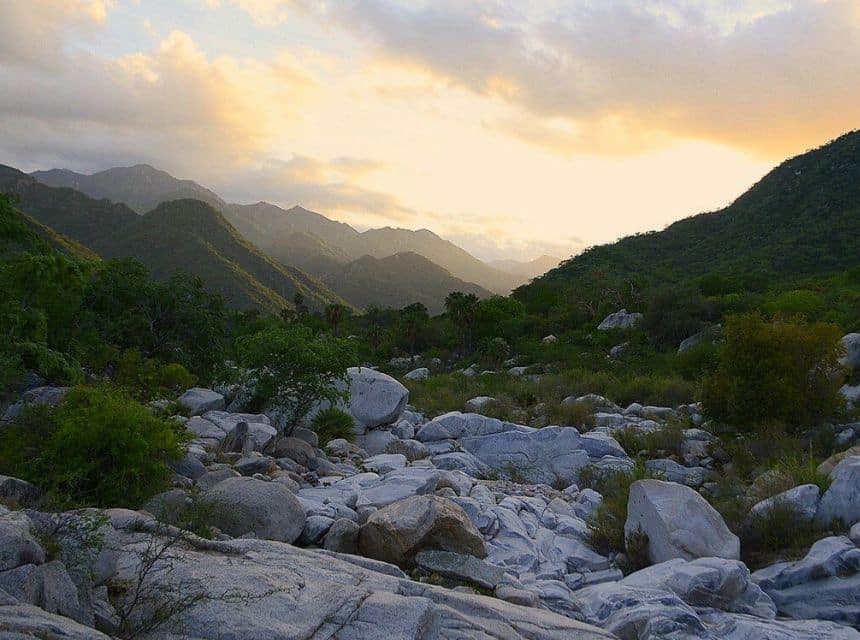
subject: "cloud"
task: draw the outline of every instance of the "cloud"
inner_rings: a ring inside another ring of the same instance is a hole
[[[405,206],[395,196],[358,186],[354,180],[367,173],[376,170],[381,165],[374,161],[356,158],[337,158],[328,162],[303,156],[297,156],[287,161],[271,159],[263,163],[248,167],[227,179],[219,188],[232,199],[242,202],[254,202],[265,199],[286,207],[298,204],[310,209],[314,209],[343,220],[363,223],[385,221],[409,221],[418,213]]]
[[[104,22],[108,11],[112,4],[112,0],[28,0],[21,2],[11,0],[0,3],[0,65],[10,65],[44,69],[56,68],[63,57],[62,46],[65,35],[71,31],[91,32]]]
[[[512,121],[492,124],[533,142],[559,149],[612,152],[635,150],[678,137],[706,139],[776,156],[819,143],[857,125],[856,105],[860,102],[860,5],[854,0],[809,0],[719,3],[685,0],[548,3],[545,10],[528,13],[517,4],[496,0],[462,3],[445,0],[408,8],[388,0],[360,0],[331,6],[331,16],[373,44],[388,60],[420,65],[459,86],[514,106],[519,111]],[[559,142],[546,122],[524,124],[528,118],[563,124]]]
[[[8,161],[24,155],[30,164],[44,164],[53,161],[99,169],[113,160],[154,162],[172,170],[205,172],[238,166],[261,154],[269,141],[270,132],[291,118],[314,82],[287,53],[268,61],[227,57],[209,58],[186,32],[173,31],[149,51],[113,58],[101,57],[79,49],[67,52],[60,67],[38,69],[20,66],[0,67],[0,152]]]
[[[205,6],[212,8],[219,8],[226,3],[236,6],[249,14],[257,25],[263,27],[272,27],[288,21],[292,14],[292,10],[304,3],[299,0],[203,0]]]

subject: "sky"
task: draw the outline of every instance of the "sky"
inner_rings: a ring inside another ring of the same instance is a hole
[[[860,0],[4,0],[0,2],[0,161],[27,171],[59,167],[88,172],[145,162],[208,186],[230,201],[299,204],[361,228],[384,226],[431,229],[483,258],[529,259],[545,253],[560,257],[634,233],[663,228],[674,220],[725,206],[781,161],[860,126]]]

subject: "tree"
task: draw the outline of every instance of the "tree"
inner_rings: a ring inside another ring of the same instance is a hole
[[[295,308],[296,314],[299,318],[307,314],[309,310],[305,303],[304,295],[300,292],[296,292],[293,297],[293,301]]]
[[[246,382],[263,400],[269,402],[283,414],[285,434],[289,435],[312,408],[322,400],[333,404],[348,397],[346,369],[357,359],[350,341],[328,336],[314,336],[312,330],[303,326],[281,327],[268,328],[250,336],[238,339],[239,362],[247,369]]]
[[[514,339],[520,331],[525,317],[525,306],[519,301],[513,298],[498,296],[492,296],[477,303],[474,332],[477,339],[490,338],[500,336],[509,341]]]
[[[429,321],[429,314],[426,306],[421,303],[417,302],[404,307],[400,312],[401,328],[404,337],[409,347],[410,356],[414,360],[416,353],[416,344],[426,326]]]
[[[445,307],[448,314],[452,321],[459,330],[461,339],[461,354],[465,355],[471,352],[471,348],[472,330],[474,325],[478,302],[478,297],[474,294],[467,294],[457,291],[449,294],[445,300]]]
[[[770,322],[757,313],[730,318],[726,323],[724,333],[726,344],[720,355],[716,371],[704,382],[703,399],[707,411],[716,418],[749,428],[769,422],[779,422],[796,427],[807,426],[832,415],[839,405],[838,391],[842,378],[839,362],[841,330],[837,326],[824,323],[807,324],[804,320],[779,318]]]
[[[349,308],[342,304],[334,303],[326,306],[324,315],[327,323],[333,330],[336,334],[339,325],[350,316]]]

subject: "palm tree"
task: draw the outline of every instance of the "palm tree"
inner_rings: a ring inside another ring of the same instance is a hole
[[[410,347],[410,355],[414,363],[416,346],[418,338],[429,319],[429,314],[426,306],[418,302],[409,305],[401,310],[401,326],[405,337]]]
[[[459,330],[461,337],[461,355],[466,356],[471,350],[471,332],[475,321],[478,302],[478,297],[474,294],[467,294],[457,291],[449,294],[445,300],[445,307],[448,314],[452,321]]]
[[[349,310],[345,305],[337,303],[326,305],[325,312],[325,317],[326,321],[332,328],[335,333],[337,333],[337,328],[340,323],[347,318],[349,314]]]

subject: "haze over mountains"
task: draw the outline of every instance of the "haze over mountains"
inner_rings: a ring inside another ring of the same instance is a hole
[[[73,188],[93,198],[122,202],[139,214],[147,212],[162,202],[180,199],[196,199],[207,203],[221,212],[237,231],[254,245],[276,260],[302,270],[322,281],[354,305],[362,307],[372,304],[399,306],[420,300],[432,311],[439,311],[446,294],[453,290],[460,290],[484,297],[494,293],[507,294],[514,288],[558,263],[557,259],[542,257],[527,263],[508,261],[498,265],[487,264],[452,243],[425,229],[415,231],[388,227],[360,232],[350,226],[298,206],[287,209],[265,202],[250,204],[230,204],[212,191],[190,180],[181,180],[148,165],[135,165],[86,175],[63,169],[33,172],[32,176],[45,185],[58,188]],[[396,260],[385,260],[399,254],[412,254]],[[357,278],[368,286],[357,284]]]

